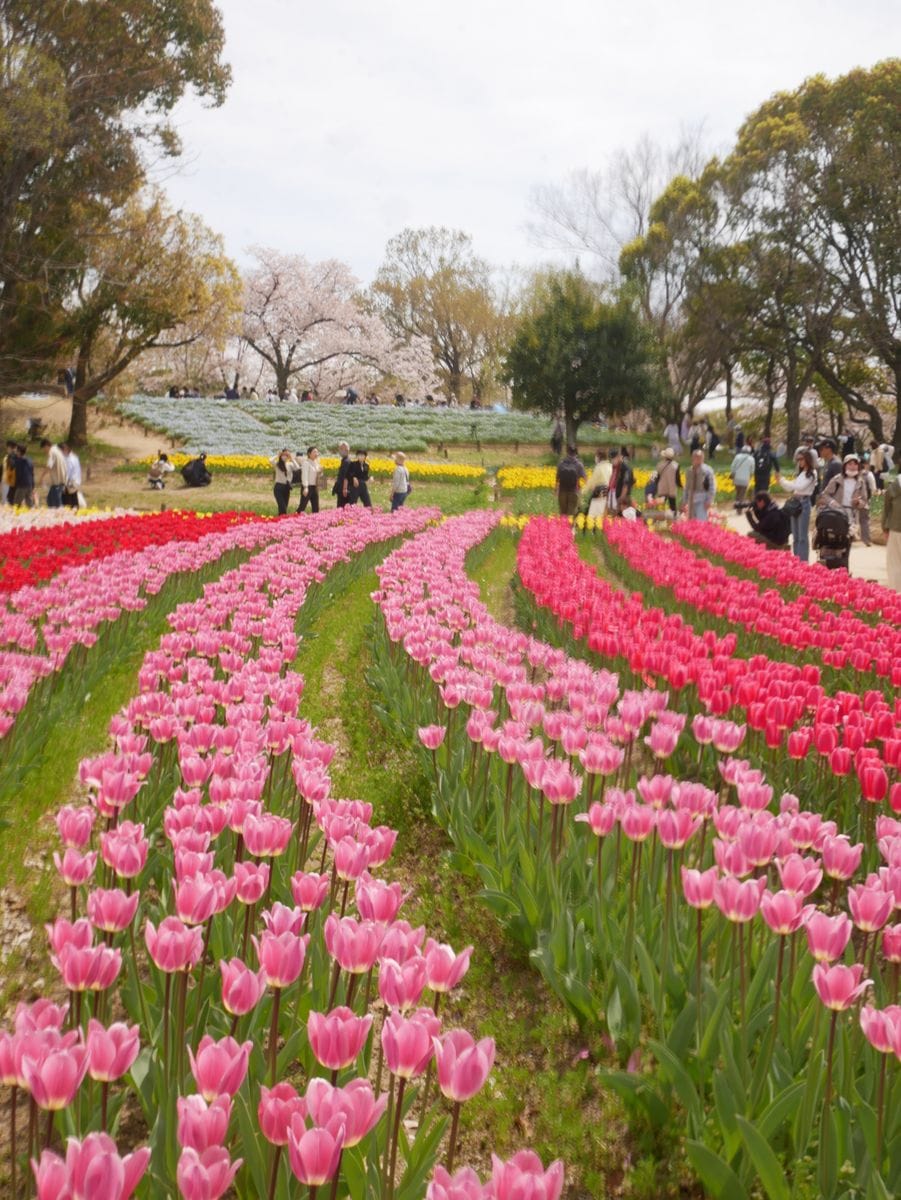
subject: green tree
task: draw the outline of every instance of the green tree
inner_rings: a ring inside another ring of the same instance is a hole
[[[86,268],[89,238],[108,223],[144,183],[147,156],[174,156],[181,148],[169,114],[188,88],[217,105],[224,97],[230,73],[220,60],[224,39],[220,12],[210,0],[0,0],[0,383],[11,387],[47,378],[68,351],[66,307]]]
[[[431,227],[422,229],[406,229],[388,242],[384,261],[371,288],[371,301],[396,337],[426,339],[431,347],[438,375],[450,395],[463,402],[472,397],[488,397],[495,382],[508,322],[495,294],[490,265],[474,253],[470,236],[461,231]]]
[[[515,328],[505,362],[505,373],[512,388],[513,402],[519,407],[564,414],[567,441],[574,445],[579,425],[600,415],[610,417],[637,408],[654,406],[661,398],[654,341],[627,298],[604,300],[597,287],[577,272],[563,272],[540,279]]]

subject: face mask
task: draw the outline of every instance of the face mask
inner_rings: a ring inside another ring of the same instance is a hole
[[[858,476],[858,468],[854,467],[848,467],[846,472],[847,476],[852,478]]]

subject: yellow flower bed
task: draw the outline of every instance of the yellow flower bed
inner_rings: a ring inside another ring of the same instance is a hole
[[[552,489],[556,482],[556,468],[548,466],[538,467],[525,467],[513,466],[501,468],[497,474],[498,481],[504,491],[519,490]],[[734,484],[727,472],[716,472],[717,494],[725,496],[734,495]],[[644,489],[653,472],[645,468],[639,468],[634,470],[636,486]]]
[[[411,478],[420,480],[473,481],[485,478],[484,467],[464,464],[417,462],[407,461],[406,465]],[[273,469],[269,460],[265,455],[206,455],[206,465],[210,471],[263,472]],[[391,458],[368,457],[371,476],[378,478],[390,478],[396,465]],[[340,459],[336,456],[321,456],[318,461],[324,471],[334,473],[338,470]],[[171,465],[180,470],[193,457],[180,453],[168,455]],[[153,457],[147,457],[139,460],[140,464],[148,466],[157,460]]]

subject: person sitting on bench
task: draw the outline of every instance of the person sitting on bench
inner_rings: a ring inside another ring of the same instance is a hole
[[[758,491],[751,506],[746,511],[746,517],[752,528],[748,536],[758,542],[775,549],[784,549],[788,547],[790,531],[790,518],[773,500],[768,492]]]

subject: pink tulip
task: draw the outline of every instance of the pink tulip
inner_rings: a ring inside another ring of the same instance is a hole
[[[258,1121],[264,1137],[273,1145],[285,1147],[288,1143],[288,1133],[294,1118],[298,1117],[301,1123],[305,1120],[307,1112],[305,1099],[300,1098],[292,1085],[284,1081],[275,1084],[273,1088],[261,1087],[261,1096],[258,1108]]]
[[[292,821],[266,812],[258,816],[248,815],[244,822],[243,835],[248,851],[256,857],[277,857],[285,851],[290,840],[293,829]]]
[[[81,950],[86,950],[91,948],[93,944],[93,933],[91,922],[83,917],[72,923],[63,917],[58,917],[53,924],[44,925],[52,953],[59,955],[65,946]]]
[[[507,1163],[492,1154],[492,1178],[486,1189],[487,1197],[496,1200],[558,1200],[562,1192],[564,1180],[563,1163],[558,1159],[545,1171],[538,1156],[530,1150],[519,1151]]]
[[[59,809],[56,819],[57,829],[64,847],[81,850],[89,843],[96,814],[92,806],[86,805],[77,808],[67,805]]]
[[[875,1050],[883,1054],[893,1053],[901,1038],[901,1008],[894,1004],[881,1011],[869,1005],[863,1005],[860,1011],[860,1023],[865,1036]]]
[[[80,1142],[71,1137],[67,1144],[65,1167],[71,1200],[129,1200],[145,1172],[150,1158],[150,1150],[144,1147],[124,1157],[120,1156],[112,1139],[106,1133],[91,1133]]]
[[[253,937],[253,942],[256,949],[262,972],[269,987],[279,989],[287,987],[298,978],[303,967],[309,936],[299,937],[290,932],[277,935],[265,930],[259,938]]]
[[[145,928],[145,940],[149,954],[158,968],[167,973],[190,970],[199,962],[203,948],[203,934],[199,928],[189,928],[176,917],[167,917],[160,923],[158,931],[148,919]]]
[[[714,891],[718,876],[717,867],[712,867],[703,872],[682,866],[681,871],[683,890],[687,903],[694,908],[703,910],[712,906],[714,901]]]
[[[114,889],[94,889],[89,893],[87,901],[87,911],[88,917],[94,927],[104,932],[115,933],[124,931],[131,923],[134,918],[141,893],[137,890],[129,896],[121,889]]]
[[[596,837],[605,837],[609,835],[616,822],[616,811],[610,806],[595,802],[590,807],[587,813],[579,813],[575,815],[575,821],[587,823]]]
[[[822,862],[825,874],[832,879],[847,880],[851,879],[859,867],[864,847],[862,843],[852,846],[847,836],[842,835],[824,838],[821,849]]]
[[[310,1118],[316,1126],[332,1128],[339,1124],[345,1126],[344,1148],[349,1149],[356,1145],[371,1132],[383,1115],[388,1103],[387,1093],[376,1101],[369,1081],[364,1079],[355,1079],[343,1087],[334,1087],[322,1078],[314,1077],[309,1083],[305,1098]]]
[[[402,964],[392,959],[381,959],[378,980],[379,995],[388,1007],[404,1010],[414,1007],[418,1004],[426,985],[427,967],[425,959],[420,955],[415,955]]]
[[[714,899],[717,906],[725,917],[732,922],[745,923],[753,919],[760,906],[762,894],[766,886],[765,878],[741,881],[730,876],[718,880],[714,887]]]
[[[257,903],[264,895],[268,886],[270,873],[270,867],[268,863],[236,862],[234,866],[234,878],[237,884],[236,895],[239,902],[246,905]]]
[[[623,833],[631,841],[638,843],[645,841],[654,829],[656,824],[656,810],[649,806],[633,803],[624,806],[619,818]]]
[[[275,902],[271,908],[263,911],[262,916],[265,927],[271,933],[278,936],[287,933],[299,936],[303,930],[306,914],[300,907],[290,908],[279,902]]]
[[[245,1015],[255,1007],[266,991],[267,982],[264,971],[254,972],[240,959],[233,958],[229,960],[220,960],[219,964],[222,978],[222,988],[223,1006],[233,1016]]]
[[[818,963],[834,962],[843,955],[852,932],[852,923],[846,914],[831,916],[819,910],[814,910],[807,918],[805,926],[810,953]]]
[[[239,1044],[231,1037],[224,1038],[217,1042],[208,1034],[200,1040],[196,1055],[189,1048],[188,1053],[192,1071],[198,1090],[206,1101],[211,1102],[223,1093],[233,1097],[241,1086],[247,1071],[249,1056],[253,1043],[249,1041]]]
[[[71,943],[62,947],[55,960],[66,988],[70,991],[76,992],[105,990],[112,986],[121,971],[122,958],[120,949],[112,949],[104,945],[82,949]]]
[[[19,1034],[49,1029],[60,1031],[65,1021],[68,1010],[68,1004],[57,1005],[47,997],[42,997],[30,1004],[19,1002],[16,1007],[14,1020],[15,1032]]]
[[[444,1167],[439,1165],[436,1169],[427,1189],[425,1200],[487,1200],[487,1194],[474,1170],[465,1166],[451,1176]]]
[[[134,826],[127,822],[115,830],[101,834],[101,855],[104,861],[119,878],[134,878],[142,872],[146,864],[149,848],[149,840],[143,837],[143,826]],[[133,836],[131,830],[140,831],[138,836]]]
[[[882,952],[885,960],[894,963],[901,963],[901,925],[885,926],[882,935]]]
[[[341,879],[347,881],[358,879],[367,868],[370,860],[369,849],[365,843],[357,842],[354,838],[347,836],[340,839],[334,849],[334,864],[336,875]]]
[[[400,883],[396,882],[389,884],[374,878],[366,870],[357,880],[355,887],[356,906],[360,916],[367,920],[388,924],[394,920],[406,896]]]
[[[468,1101],[482,1088],[493,1066],[495,1054],[495,1043],[493,1038],[485,1038],[476,1043],[469,1033],[463,1030],[453,1030],[434,1040],[434,1049],[439,1087],[445,1097],[456,1103]]]
[[[817,963],[814,967],[812,976],[814,985],[821,1002],[831,1011],[844,1011],[853,1006],[871,984],[872,980],[863,978],[864,967],[861,963],[850,966],[839,964],[828,966],[824,963]]]
[[[362,974],[368,971],[375,963],[384,934],[383,927],[373,922],[365,921],[358,921],[351,917],[339,918],[332,914],[326,919],[324,930],[325,943],[329,953],[343,970],[351,974]]]
[[[69,1172],[63,1159],[49,1150],[43,1150],[39,1162],[31,1158],[31,1166],[35,1177],[37,1200],[73,1200],[73,1194],[69,1185]]]
[[[657,824],[658,836],[662,845],[669,849],[681,849],[697,831],[701,824],[701,818],[692,816],[687,810],[682,809],[676,810],[667,809],[658,813]]]
[[[401,1078],[410,1079],[423,1073],[433,1055],[433,1039],[439,1034],[440,1020],[429,1009],[418,1009],[408,1019],[397,1013],[391,1013],[384,1022],[381,1035],[386,1064],[391,1073]]]
[[[231,1185],[243,1160],[231,1161],[227,1150],[221,1146],[214,1146],[200,1153],[190,1147],[184,1149],[179,1159],[177,1170],[177,1184],[183,1200],[219,1200]]]
[[[318,874],[299,871],[292,876],[291,882],[292,894],[296,905],[306,912],[313,911],[320,908],[329,892],[330,882],[330,877],[328,873]]]
[[[48,1049],[36,1059],[25,1055],[22,1060],[21,1069],[27,1088],[38,1107],[51,1111],[60,1111],[69,1105],[80,1087],[88,1068],[88,1053],[85,1045],[73,1045]]]
[[[396,920],[388,928],[379,947],[378,960],[391,959],[403,963],[419,955],[425,935],[424,925],[414,929],[405,920]]]
[[[468,970],[473,947],[468,945],[460,954],[455,954],[450,945],[438,943],[431,938],[426,942],[423,954],[426,963],[427,975],[427,985],[433,993],[447,993],[458,985]]]
[[[848,888],[848,905],[853,922],[858,928],[867,933],[879,931],[885,924],[894,909],[894,898],[892,894],[866,884]]]
[[[797,894],[784,891],[773,893],[766,891],[762,894],[760,907],[763,918],[772,931],[780,936],[787,936],[796,932],[813,911],[813,906],[804,906],[802,899]]]
[[[805,858],[798,854],[790,854],[777,865],[783,889],[796,893],[805,898],[817,890],[821,882],[823,873],[816,860]]]
[[[340,1006],[325,1014],[313,1011],[308,1015],[307,1028],[310,1046],[318,1062],[329,1070],[340,1070],[350,1065],[360,1053],[369,1033],[372,1022],[372,1016],[357,1017],[348,1007]]]
[[[81,854],[77,849],[70,847],[65,849],[62,856],[56,851],[53,855],[53,861],[62,880],[68,887],[75,887],[85,884],[91,877],[95,869],[98,856],[96,851]]]
[[[201,1095],[194,1094],[177,1098],[177,1140],[181,1148],[191,1148],[201,1155],[208,1149],[223,1145],[226,1141],[232,1106],[231,1098],[223,1093],[209,1104]]]
[[[106,1028],[98,1021],[90,1019],[86,1043],[88,1054],[88,1072],[95,1081],[112,1082],[126,1074],[137,1058],[140,1048],[140,1027],[117,1022]]]
[[[306,1129],[303,1122],[298,1116],[292,1120],[288,1135],[289,1158],[292,1170],[298,1180],[310,1187],[317,1187],[332,1179],[336,1174],[344,1143],[344,1128],[341,1124],[333,1131],[323,1128]]]
[[[186,926],[196,926],[205,924],[215,912],[217,897],[217,889],[211,880],[205,875],[198,875],[184,879],[181,883],[173,883],[176,915]]]
[[[673,793],[674,779],[669,775],[656,774],[650,777],[643,776],[638,780],[637,789],[646,805],[659,810],[668,804]]]
[[[644,737],[644,742],[650,749],[655,758],[662,759],[668,758],[674,752],[678,743],[679,732],[675,729],[658,721],[652,727],[648,736]]]
[[[425,748],[433,752],[437,750],[443,742],[446,734],[446,727],[439,725],[430,725],[432,726],[420,727],[417,731],[417,735]]]

